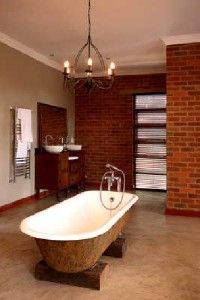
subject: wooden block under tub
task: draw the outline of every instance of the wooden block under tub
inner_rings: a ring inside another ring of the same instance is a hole
[[[92,268],[88,270],[82,272],[74,273],[69,273],[59,272],[49,267],[46,262],[43,260],[36,265],[35,270],[35,278],[39,280],[45,281],[49,281],[59,283],[66,284],[74,286],[89,288],[97,290],[100,290],[108,272],[108,264],[106,263],[101,262],[97,262],[95,266]]]
[[[105,256],[109,256],[117,258],[122,258],[124,255],[126,251],[127,247],[127,243],[124,235],[120,235],[114,242],[113,241],[110,245],[105,251],[103,254]]]

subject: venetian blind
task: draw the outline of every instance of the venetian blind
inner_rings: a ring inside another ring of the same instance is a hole
[[[136,180],[136,188],[157,189],[166,190],[166,95],[162,94],[156,95],[137,95],[135,101],[135,140],[136,148],[135,146]]]

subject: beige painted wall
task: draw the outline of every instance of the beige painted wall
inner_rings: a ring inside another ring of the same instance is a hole
[[[35,60],[1,43],[0,44],[0,206],[31,195],[35,193],[34,186],[34,149],[37,145],[37,102],[41,102],[67,108],[68,118],[68,132],[69,136],[74,136],[74,96],[63,91],[62,84],[63,80],[62,73]],[[9,108],[11,107],[18,107],[27,108],[32,110],[32,121],[34,141],[32,146],[31,169],[31,179],[17,178],[17,183],[9,183],[9,158],[10,136],[10,117]]]

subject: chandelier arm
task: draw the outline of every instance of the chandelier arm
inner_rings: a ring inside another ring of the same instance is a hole
[[[95,51],[98,57],[102,67],[104,71],[106,70],[104,61],[103,57],[98,49],[92,42],[91,40],[91,45]]]
[[[75,79],[74,82],[74,87],[82,81],[82,78],[78,79]]]
[[[67,87],[69,90],[74,92],[75,91],[75,87],[81,82],[82,82],[80,85],[81,88],[84,84],[84,80],[82,78],[78,79],[75,79],[69,78],[65,81],[64,85],[66,89]]]
[[[78,85],[79,85],[80,89],[83,85],[84,87],[85,81],[82,77],[81,79],[76,80],[75,85],[74,83],[74,88]]]
[[[111,88],[113,84],[114,80],[113,76],[111,79],[101,80],[95,80],[95,83],[98,88],[103,90],[107,90]]]
[[[74,67],[75,69],[77,65],[80,57],[84,50],[87,46],[89,44],[89,40],[87,40],[87,42],[82,46],[77,55],[75,59]]]

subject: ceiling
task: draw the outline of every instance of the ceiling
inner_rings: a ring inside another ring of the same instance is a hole
[[[165,47],[161,39],[166,36],[188,34],[200,33],[200,0],[91,0],[92,39],[104,57],[115,61],[118,68],[123,73],[129,73],[132,68],[139,72],[143,68],[162,68],[165,63]],[[85,43],[87,36],[87,0],[0,0],[0,32],[4,33],[47,57],[61,64],[67,59],[73,62],[75,56],[81,46]],[[49,54],[55,54],[51,58]]]

